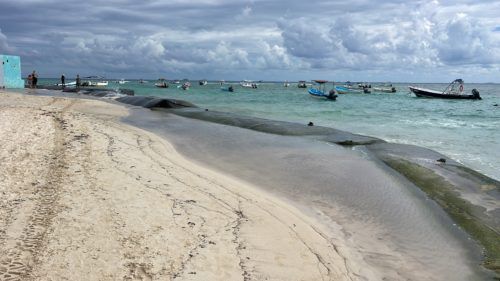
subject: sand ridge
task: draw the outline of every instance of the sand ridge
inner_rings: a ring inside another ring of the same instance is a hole
[[[99,101],[52,97],[40,97],[9,93],[0,93],[0,142],[2,146],[0,153],[0,280],[292,280],[359,280],[360,269],[349,260],[345,247],[335,241],[329,232],[282,201],[265,194],[246,183],[227,177],[195,164],[180,156],[168,142],[142,130],[119,123],[118,118],[128,113],[123,107]]]

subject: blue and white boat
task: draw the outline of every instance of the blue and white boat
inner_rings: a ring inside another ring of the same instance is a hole
[[[334,90],[332,89],[327,95],[325,88],[325,86],[328,81],[324,80],[313,80],[313,82],[318,86],[308,89],[308,93],[313,96],[315,97],[326,98],[332,100],[336,100],[337,96]]]
[[[351,88],[343,86],[335,86],[335,91],[339,94],[357,94],[365,92],[366,93],[370,93],[363,89],[359,89]]]

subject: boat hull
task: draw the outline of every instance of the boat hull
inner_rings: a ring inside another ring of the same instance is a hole
[[[333,94],[334,95],[328,95],[324,93],[323,92],[313,88],[312,88],[308,90],[308,93],[312,96],[321,98],[325,98],[329,99],[334,100],[336,99],[337,95]]]
[[[451,99],[464,99],[479,100],[482,98],[478,95],[465,95],[459,94],[461,95],[455,94],[444,94],[424,89],[410,86],[409,88],[411,92],[412,92],[418,97],[432,98]]]

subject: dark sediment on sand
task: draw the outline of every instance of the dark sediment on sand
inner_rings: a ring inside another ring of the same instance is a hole
[[[366,146],[376,157],[412,182],[421,189],[431,198],[439,204],[453,219],[459,225],[484,247],[484,266],[500,274],[500,210],[498,206],[500,201],[500,182],[475,171],[435,151],[416,146],[399,144],[385,143]]]
[[[437,152],[417,146],[388,143],[376,138],[351,133],[326,127],[271,120],[260,118],[241,116],[234,114],[212,111],[198,108],[187,102],[176,100],[153,97],[124,97],[116,100],[124,103],[159,110],[166,110],[170,113],[185,117],[248,129],[266,133],[288,136],[300,136],[333,143],[344,146],[363,146],[373,159],[388,166],[417,186],[442,207],[454,221],[484,247],[484,266],[500,274],[500,182],[490,178],[460,164]]]

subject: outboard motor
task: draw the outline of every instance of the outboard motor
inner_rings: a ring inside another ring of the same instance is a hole
[[[471,91],[474,98],[479,100],[483,99],[480,97],[479,91],[476,89],[474,89]]]
[[[327,98],[331,100],[336,100],[337,96],[335,90],[331,89],[333,90],[330,90],[328,95]]]

